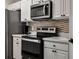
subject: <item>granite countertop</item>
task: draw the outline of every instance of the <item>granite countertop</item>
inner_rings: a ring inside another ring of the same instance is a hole
[[[46,38],[43,38],[44,41],[55,42],[67,43],[69,43],[69,39],[64,37],[50,37]]]

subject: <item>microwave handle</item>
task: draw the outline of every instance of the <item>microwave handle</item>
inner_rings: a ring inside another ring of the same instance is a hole
[[[44,4],[43,10],[44,16],[45,14],[45,6]]]

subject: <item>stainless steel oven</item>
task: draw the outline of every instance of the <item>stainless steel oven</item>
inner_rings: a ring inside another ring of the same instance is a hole
[[[36,4],[31,6],[31,18],[34,20],[43,19],[52,18],[52,2],[50,1],[46,1],[48,2],[39,3],[41,4]]]
[[[41,40],[40,39],[30,38],[23,38],[22,41],[22,59],[42,59],[43,57],[42,58],[43,50],[42,45],[43,45]]]

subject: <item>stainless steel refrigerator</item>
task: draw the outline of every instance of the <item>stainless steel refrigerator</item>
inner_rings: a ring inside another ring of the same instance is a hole
[[[20,19],[21,15],[21,11],[19,10],[15,11],[5,10],[5,43],[6,43],[5,47],[6,55],[5,54],[6,59],[12,59],[13,54],[13,50],[11,49],[13,49],[12,45],[13,41],[12,38],[12,34],[21,34],[22,32],[22,27],[21,29],[22,25],[22,24],[20,20],[21,18]]]

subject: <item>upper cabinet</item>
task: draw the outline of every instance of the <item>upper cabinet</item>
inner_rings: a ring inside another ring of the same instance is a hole
[[[14,11],[19,10],[21,10],[21,1],[19,1],[8,5],[6,8],[6,9]]]
[[[57,20],[62,19],[69,19],[70,13],[70,0],[22,0],[21,3],[21,21],[24,22],[28,21],[32,21],[31,18],[31,5],[38,4],[42,2],[48,1],[52,1],[52,19],[59,19]]]
[[[69,18],[70,14],[69,16],[70,12],[70,0],[52,0],[53,5],[52,8],[52,12],[53,10],[52,15],[53,13],[52,18],[53,19],[62,19]]]
[[[30,13],[31,14],[30,12],[32,11],[30,11],[31,7],[31,0],[22,0],[21,3],[21,20],[22,22],[31,21]]]

